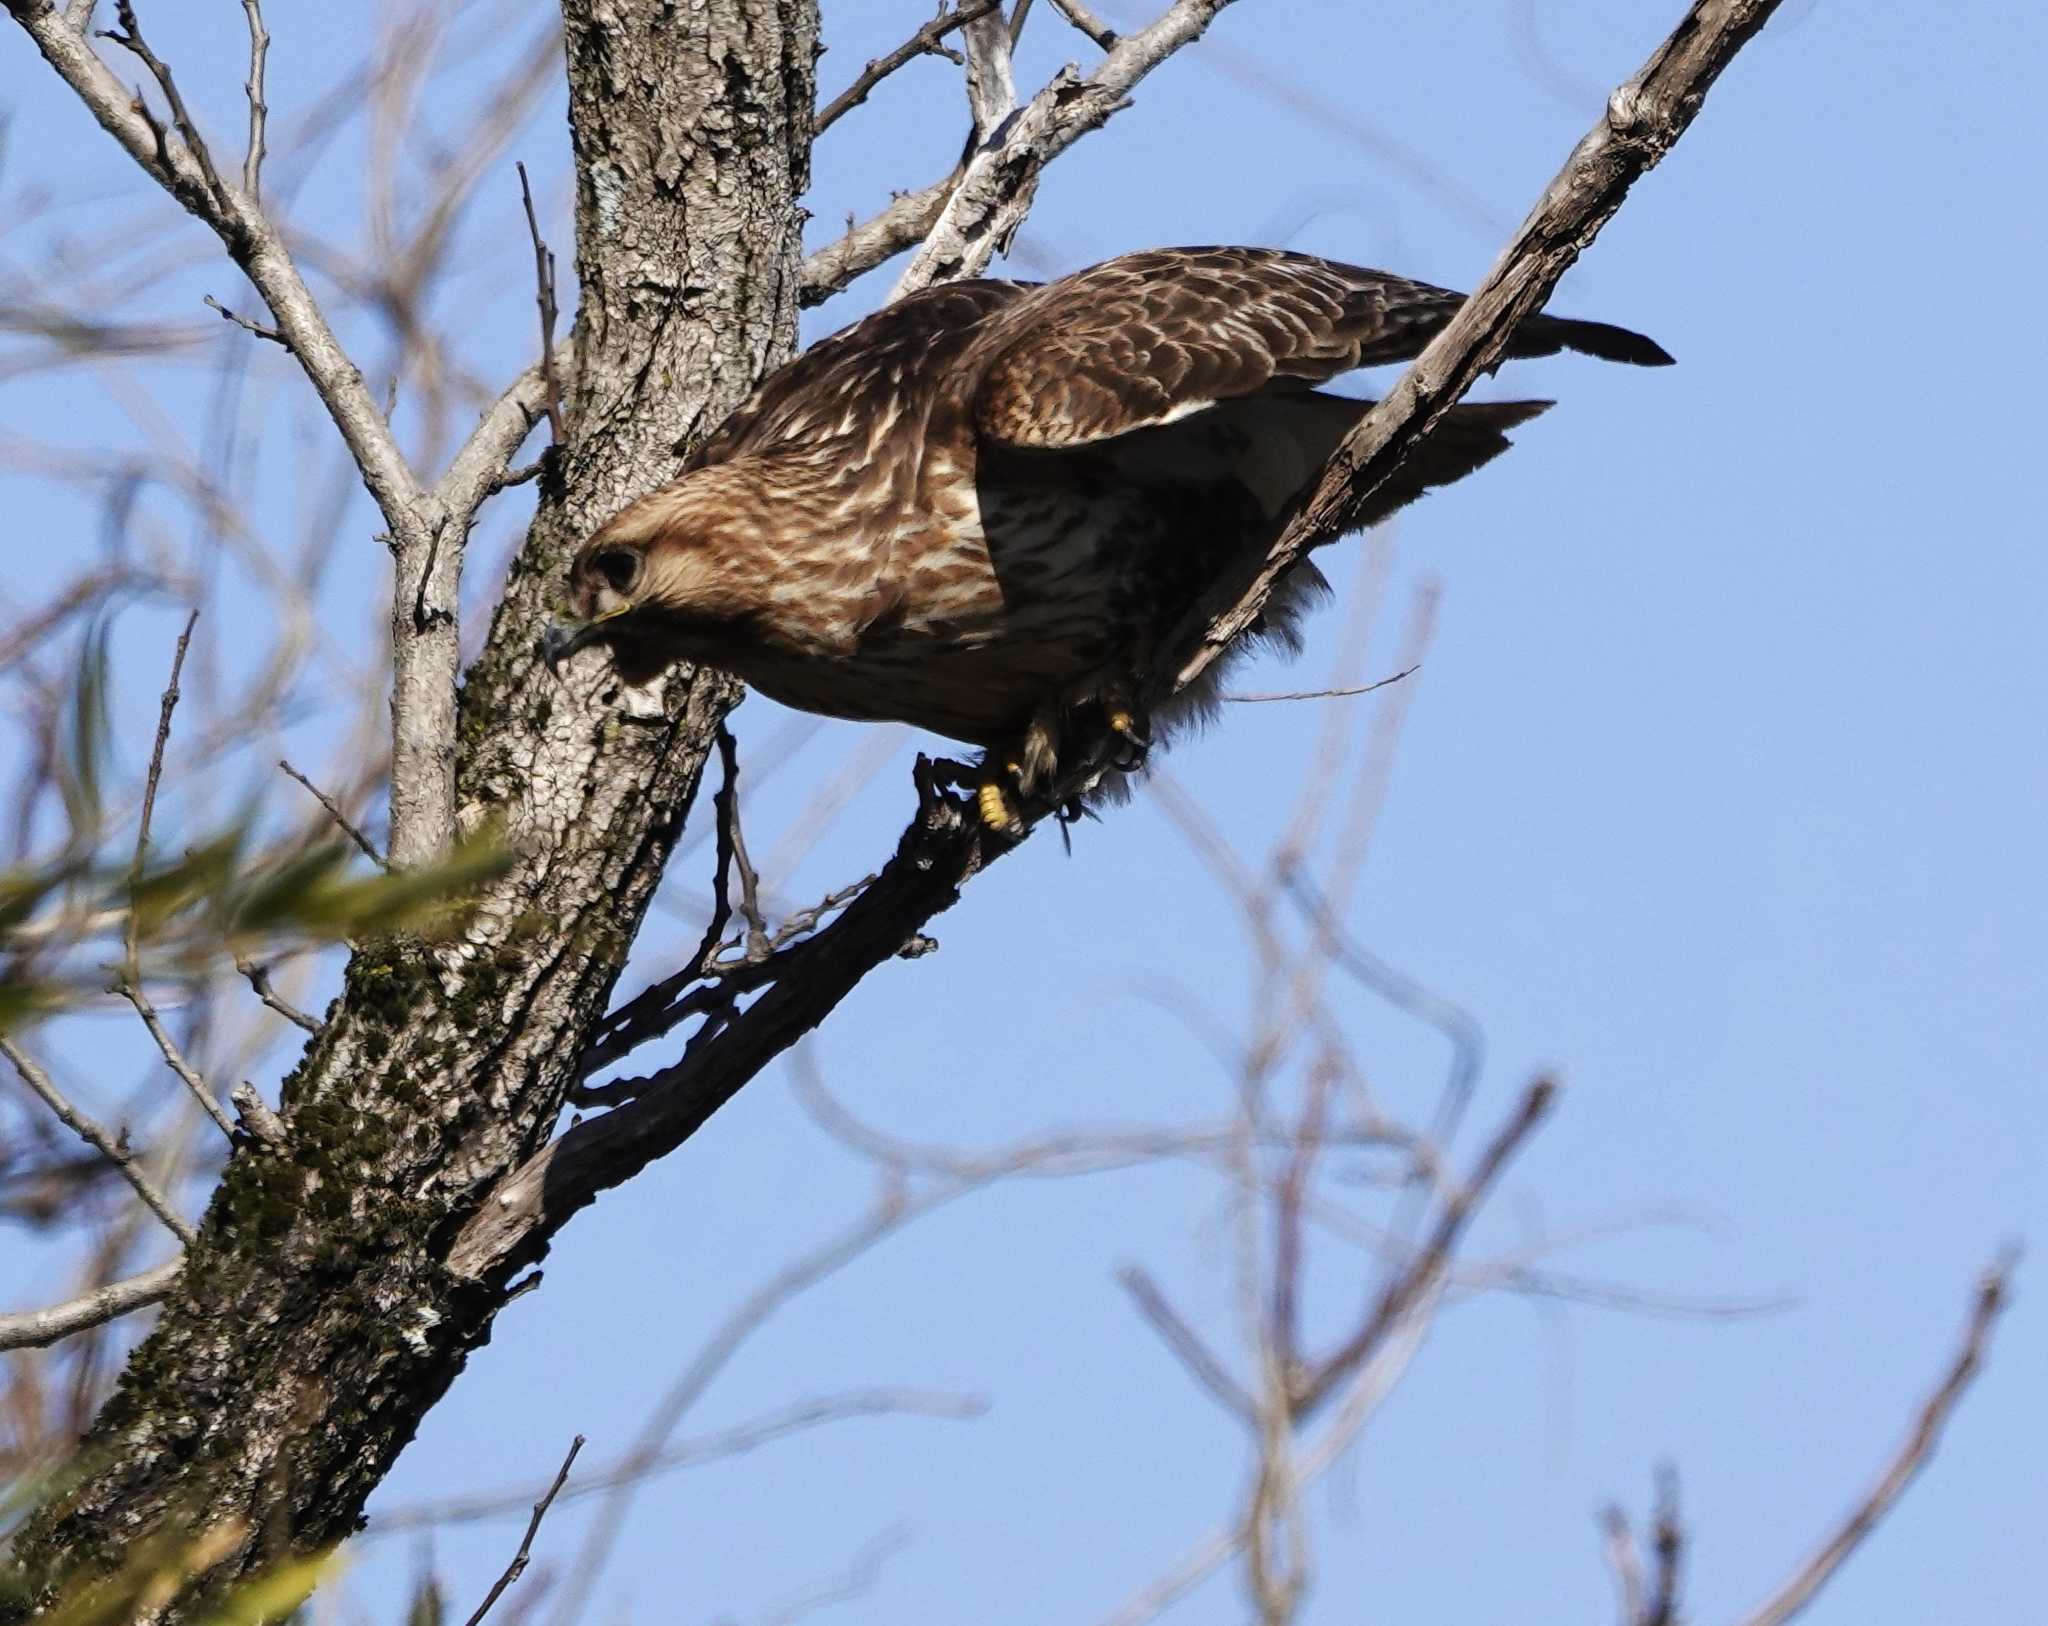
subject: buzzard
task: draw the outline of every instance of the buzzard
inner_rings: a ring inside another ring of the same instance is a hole
[[[550,626],[542,645],[550,666],[600,638],[630,670],[683,659],[719,665],[789,706],[843,718],[902,721],[986,749],[974,782],[983,819],[1002,834],[1021,834],[1020,799],[1049,785],[1062,750],[1121,736],[1118,767],[1134,767],[1153,737],[1137,702],[1155,644],[1236,555],[1266,549],[1342,439],[1373,405],[1314,388],[1351,369],[1413,358],[1459,309],[1463,295],[1384,273],[1274,249],[1207,247],[1131,253],[1050,283],[964,280],[910,295],[821,342],[776,373],[685,461],[680,477],[609,520],[573,557],[568,588],[576,619]],[[1379,493],[1365,524],[1485,464],[1509,445],[1504,432],[1550,404],[1522,401],[1457,406]],[[1535,315],[1515,331],[1510,358],[1574,351],[1644,366],[1672,361],[1651,339],[1608,324]],[[1302,564],[1269,603],[1262,633],[1284,640],[1320,574]]]

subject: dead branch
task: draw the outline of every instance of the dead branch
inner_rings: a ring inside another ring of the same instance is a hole
[[[148,174],[213,231],[267,304],[280,338],[298,360],[344,441],[385,521],[397,565],[393,618],[392,864],[413,868],[442,854],[454,836],[455,695],[459,670],[458,610],[462,551],[475,508],[450,505],[451,483],[427,490],[400,450],[386,417],[302,278],[281,234],[250,193],[227,185],[183,103],[170,70],[146,44],[128,0],[118,7],[120,31],[110,36],[145,62],[172,111],[169,128],[129,91],[50,0],[17,0],[8,11],[95,118]],[[478,503],[490,493],[502,464],[467,485]],[[252,98],[252,134],[261,135],[255,111],[261,88]],[[252,70],[261,65],[252,39]],[[252,7],[251,28],[262,31]]]
[[[1227,1410],[1249,1422],[1257,1412],[1252,1399],[1230,1375],[1184,1319],[1174,1309],[1148,1273],[1135,1266],[1126,1266],[1117,1272],[1119,1282],[1130,1295],[1139,1312],[1197,1381]]]
[[[1219,583],[1189,619],[1193,646],[1170,676],[1175,691],[1194,680],[1251,626],[1280,578],[1308,548],[1342,534],[1369,498],[1430,429],[1501,356],[1517,324],[1545,304],[1558,281],[1617,210],[1633,183],[1657,163],[1690,125],[1719,74],[1771,16],[1779,0],[1698,0],[1640,71],[1611,95],[1603,119],[1584,137],[1478,289],[1332,456],[1313,495],[1254,571]]]
[[[1409,1266],[1388,1282],[1374,1306],[1356,1332],[1320,1363],[1313,1364],[1302,1378],[1295,1397],[1297,1411],[1305,1415],[1316,1409],[1375,1349],[1426,1290],[1440,1284],[1465,1225],[1506,1166],[1553,1107],[1559,1088],[1553,1080],[1540,1077],[1527,1088],[1514,1112],[1484,1149],[1470,1176],[1446,1199],[1428,1239]]]
[[[243,190],[252,202],[260,203],[260,176],[266,149],[266,124],[268,109],[265,97],[265,71],[270,38],[263,21],[259,0],[243,0],[250,43],[249,68],[245,89],[249,112],[247,142],[242,181]]]
[[[1958,1349],[1934,1389],[1916,1415],[1905,1440],[1864,1497],[1851,1510],[1839,1526],[1777,1591],[1744,1618],[1741,1626],[1780,1626],[1796,1617],[1866,1539],[1932,1457],[1955,1408],[1983,1364],[1996,1321],[2010,1301],[2011,1280],[2018,1260],[2008,1251],[1987,1269],[1977,1286]]]
[[[282,998],[273,988],[269,968],[254,962],[245,956],[238,954],[233,959],[236,970],[247,980],[261,1002],[278,1015],[309,1034],[318,1034],[322,1023]]]
[[[559,382],[556,370],[554,340],[557,316],[556,289],[556,263],[541,234],[526,168],[523,161],[515,165],[520,181],[522,201],[535,259],[536,300],[539,316],[542,352],[542,375],[546,397],[546,411],[551,433],[551,444],[560,446],[564,438]]]
[[[124,978],[109,990],[124,997],[136,1011],[169,1067],[223,1134],[232,1142],[235,1132],[234,1122],[207,1081],[189,1062],[164,1025],[158,1012],[137,981]]]
[[[552,1483],[542,1497],[533,1506],[530,1520],[514,1557],[464,1626],[478,1626],[503,1594],[524,1572],[530,1560],[531,1547],[544,1518],[566,1481],[577,1456],[587,1441],[580,1433],[574,1439]]]
[[[1115,31],[1102,22],[1079,0],[1050,0],[1053,5],[1069,23],[1089,38],[1092,42],[1105,51],[1113,49],[1120,39]]]
[[[970,1420],[987,1414],[988,1403],[974,1396],[877,1387],[798,1401],[729,1427],[680,1440],[648,1458],[639,1452],[589,1469],[558,1498],[565,1504],[638,1479],[744,1455],[792,1436],[835,1421],[891,1416],[917,1416],[948,1420]],[[492,1519],[529,1507],[546,1487],[532,1486],[523,1490],[456,1498],[395,1509],[375,1515],[365,1535],[375,1537],[400,1531]]]
[[[365,834],[343,813],[338,804],[287,760],[280,759],[278,767],[311,794],[337,826],[365,856],[381,868],[389,869],[390,865]]]
[[[0,1351],[46,1347],[82,1331],[86,1331],[163,1300],[173,1288],[184,1266],[182,1257],[122,1281],[109,1284],[68,1301],[38,1310],[0,1314]]]
[[[289,343],[278,329],[258,322],[239,314],[208,294],[201,302],[217,312],[223,319],[256,337],[289,349]]]
[[[1153,24],[1120,40],[1086,79],[1064,68],[973,155],[892,291],[892,298],[945,281],[979,275],[1028,214],[1044,166],[1128,104],[1128,95],[1144,77],[1175,53],[1198,40],[1229,0],[1177,0]]]
[[[963,59],[942,44],[947,35],[998,9],[1002,0],[963,0],[957,8],[950,10],[942,3],[938,14],[898,47],[883,56],[868,61],[854,81],[815,116],[813,137],[822,135],[832,124],[863,102],[882,81],[915,58],[929,54],[945,55],[957,63]]]
[[[1222,697],[1228,703],[1267,703],[1355,697],[1373,693],[1401,681],[1420,669],[1418,665],[1413,665],[1390,676],[1368,684],[1316,690],[1274,693],[1234,694]]]
[[[7,1058],[23,1081],[65,1126],[103,1156],[133,1188],[137,1196],[183,1244],[190,1245],[197,1233],[136,1162],[123,1137],[111,1136],[97,1121],[77,1109],[55,1084],[47,1072],[7,1036],[0,1033],[0,1054]]]
[[[801,267],[800,303],[808,308],[824,302],[863,274],[915,246],[933,229],[963,172],[958,166],[939,180],[917,190],[895,194],[889,204],[865,222],[856,224],[849,213],[846,231],[838,240],[807,255]]]

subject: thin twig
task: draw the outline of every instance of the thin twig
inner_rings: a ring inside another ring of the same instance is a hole
[[[233,1137],[234,1125],[203,1078],[190,1066],[164,1026],[142,989],[139,963],[139,911],[130,907],[124,969],[112,990],[127,998],[140,1015],[167,1062],[224,1134]],[[130,880],[131,893],[139,887],[147,857],[151,827],[174,710],[180,698],[179,680],[199,611],[192,610],[177,642],[170,677],[161,697],[158,723],[147,773]],[[124,21],[132,23],[132,11],[125,3],[121,9]]]
[[[1982,1366],[1996,1319],[2009,1303],[2011,1280],[2018,1258],[2010,1249],[1988,1267],[1978,1284],[1959,1348],[1935,1388],[1917,1414],[1904,1442],[1870,1489],[1836,1529],[1782,1587],[1744,1619],[1741,1626],[1782,1626],[1800,1613],[1880,1521],[1933,1455],[1951,1413]]]
[[[1539,1077],[1526,1089],[1515,1110],[1484,1149],[1470,1177],[1445,1200],[1430,1236],[1413,1261],[1390,1281],[1359,1329],[1325,1360],[1305,1374],[1297,1398],[1297,1409],[1304,1415],[1322,1403],[1347,1374],[1358,1367],[1393,1326],[1402,1319],[1411,1301],[1441,1279],[1468,1220],[1505,1167],[1553,1106],[1559,1089],[1554,1080]]]
[[[880,82],[918,56],[937,53],[959,62],[959,56],[941,44],[947,35],[998,8],[1002,0],[965,0],[957,9],[941,8],[937,15],[903,43],[885,55],[868,61],[854,81],[815,116],[813,131],[814,140],[849,111],[863,103]]]
[[[243,316],[226,306],[211,295],[205,295],[202,302],[214,310],[226,320],[255,336],[289,349],[289,342],[278,329]]]
[[[539,460],[516,468],[510,468],[492,478],[491,489],[493,493],[522,485],[538,478],[543,471],[543,465]]]
[[[1619,1626],[1639,1626],[1643,1604],[1643,1576],[1632,1529],[1626,1514],[1619,1505],[1610,1504],[1602,1513],[1603,1550],[1616,1584]]]
[[[840,1420],[914,1416],[946,1420],[975,1420],[987,1415],[988,1403],[976,1396],[895,1388],[872,1388],[799,1400],[730,1427],[676,1441],[651,1457],[642,1451],[590,1468],[558,1498],[565,1504],[619,1486],[675,1470],[745,1455],[788,1438]],[[408,1528],[432,1528],[499,1517],[529,1506],[542,1489],[535,1486],[388,1509],[378,1514],[364,1535],[373,1538]]]
[[[759,899],[759,878],[745,846],[737,791],[738,771],[737,742],[729,728],[721,722],[718,744],[726,785],[732,789],[725,799],[732,861],[740,882],[739,910],[747,927],[747,953],[751,960],[762,960],[773,950]]]
[[[536,293],[542,344],[542,373],[546,394],[546,413],[550,427],[552,444],[560,446],[564,438],[559,383],[555,362],[554,335],[558,312],[556,298],[556,261],[541,235],[527,171],[522,161],[516,164],[521,186],[522,199],[535,259]]]
[[[73,1106],[42,1067],[4,1035],[0,1035],[0,1055],[6,1056],[29,1089],[38,1096],[61,1122],[109,1161],[134,1190],[139,1198],[183,1244],[192,1244],[197,1233],[138,1163],[123,1138],[112,1136],[96,1121]]]
[[[1369,694],[1401,681],[1420,669],[1416,664],[1388,677],[1365,685],[1306,691],[1225,695],[1224,699],[1231,703],[1269,703],[1352,697]]]
[[[236,1125],[204,1078],[188,1061],[165,1027],[157,1010],[136,980],[122,980],[109,990],[125,997],[138,1013],[165,1061],[220,1130],[232,1141],[236,1132]]]
[[[130,874],[130,894],[139,886],[145,868],[151,827],[174,710],[181,697],[179,682],[199,611],[196,606],[190,613],[177,641],[169,678],[160,698],[160,711],[143,793],[136,844]],[[129,975],[133,976],[138,943],[136,914],[131,906],[127,940]]]
[[[265,68],[270,38],[263,21],[259,0],[243,0],[250,41],[249,74],[245,86],[249,109],[247,148],[243,170],[243,189],[252,203],[260,203],[260,179],[266,144]]]
[[[1684,1547],[1684,1534],[1679,1512],[1677,1472],[1668,1463],[1659,1469],[1650,1543],[1652,1563],[1651,1580],[1639,1626],[1676,1626],[1679,1580]]]
[[[336,803],[286,760],[280,759],[279,766],[289,776],[302,785],[322,806],[336,825],[349,837],[360,850],[381,868],[390,868],[386,859],[362,832],[343,813]]]
[[[273,1011],[309,1034],[318,1034],[323,1025],[320,1021],[294,1006],[277,994],[271,982],[269,969],[238,953],[233,960],[236,969],[249,983],[261,1002]]]
[[[138,58],[154,77],[171,110],[173,125],[200,171],[209,199],[214,206],[224,209],[231,207],[231,198],[217,171],[209,149],[185,105],[168,65],[158,58],[144,40],[131,0],[119,0],[116,10],[119,29],[102,31],[102,36],[122,46]],[[134,110],[151,123],[157,134],[160,177],[170,184],[177,178],[177,168],[163,140],[161,129],[138,94]]]
[[[1118,1272],[1118,1280],[1132,1298],[1138,1310],[1201,1385],[1228,1410],[1247,1421],[1256,1415],[1256,1408],[1250,1396],[1225,1369],[1173,1307],[1149,1275],[1139,1267],[1129,1265]]]
[[[103,1286],[65,1302],[40,1309],[0,1314],[0,1351],[46,1347],[70,1335],[96,1327],[164,1299],[174,1286],[185,1264],[181,1257],[129,1278]]]
[[[522,1575],[530,1560],[530,1550],[543,1519],[566,1481],[578,1454],[586,1443],[583,1434],[575,1437],[552,1483],[543,1497],[533,1506],[531,1518],[514,1557],[476,1610],[468,1619],[464,1626],[478,1626],[505,1591]]]

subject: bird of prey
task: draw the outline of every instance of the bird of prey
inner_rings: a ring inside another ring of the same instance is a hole
[[[619,512],[576,552],[568,580],[573,619],[550,625],[542,646],[550,665],[597,639],[644,673],[678,658],[718,665],[786,705],[838,717],[901,721],[986,749],[974,782],[983,820],[1002,834],[1021,834],[1020,800],[1051,784],[1062,751],[1125,740],[1118,764],[1132,767],[1170,714],[1148,719],[1136,705],[1156,644],[1236,556],[1263,552],[1313,486],[1329,454],[1372,405],[1315,388],[1352,369],[1413,358],[1451,318],[1464,296],[1385,273],[1273,249],[1209,247],[1131,253],[1047,284],[972,279],[914,293],[821,342],[778,371],[686,460],[679,478]],[[1507,448],[1505,432],[1550,404],[1522,401],[1456,406],[1379,492],[1362,525],[1476,469]],[[1649,338],[1606,324],[1535,314],[1516,329],[1508,357],[1574,352],[1644,366],[1672,360]],[[1320,574],[1300,564],[1268,605],[1262,633],[1283,640]],[[1177,713],[1201,706],[1200,693],[1170,702]]]

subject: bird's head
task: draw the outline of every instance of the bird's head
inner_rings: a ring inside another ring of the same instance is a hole
[[[593,642],[606,641],[657,664],[676,659],[717,660],[744,619],[744,606],[734,591],[727,531],[732,513],[722,493],[701,472],[634,503],[598,530],[577,550],[567,574],[567,615],[550,623],[541,639],[541,654],[552,672],[573,652]]]

